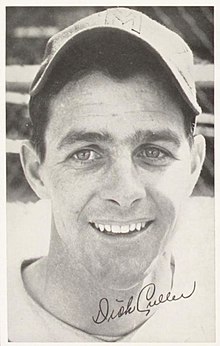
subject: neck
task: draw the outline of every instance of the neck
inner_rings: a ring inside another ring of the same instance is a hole
[[[102,336],[117,337],[127,334],[142,324],[155,313],[157,306],[146,309],[147,304],[146,299],[147,295],[155,299],[162,293],[168,292],[171,288],[172,274],[170,268],[170,254],[165,254],[159,258],[154,268],[148,276],[133,287],[121,290],[109,288],[101,282],[97,282],[83,266],[79,263],[72,263],[61,244],[52,240],[49,255],[28,268],[27,269],[24,277],[27,287],[31,294],[45,309],[64,322],[88,333],[102,337]]]

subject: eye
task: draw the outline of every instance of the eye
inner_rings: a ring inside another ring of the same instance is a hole
[[[158,159],[156,158],[161,158],[165,156],[165,154],[161,149],[154,147],[150,147],[148,148],[142,149],[139,154],[139,157],[147,158]]]
[[[150,146],[144,146],[139,149],[136,154],[136,158],[138,158],[142,163],[150,165],[159,166],[165,165],[169,163],[174,158],[172,154],[166,150],[158,147],[156,146],[148,145]]]
[[[77,152],[72,155],[71,154],[71,158],[75,160],[76,161],[80,162],[92,161],[101,158],[101,155],[94,151],[95,150],[87,149],[83,149]]]

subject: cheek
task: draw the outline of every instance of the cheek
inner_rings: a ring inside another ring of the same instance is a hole
[[[188,190],[190,178],[190,164],[185,161],[177,161],[175,164],[169,167],[161,174],[156,175],[152,177],[151,186],[149,189],[153,203],[156,219],[155,227],[151,235],[150,240],[152,248],[153,250],[160,244],[160,248],[164,248],[166,244],[173,235],[176,222],[179,216],[181,209],[183,205],[186,201],[188,197]]]
[[[181,160],[177,161],[172,165],[168,166],[165,171],[154,177],[154,182],[151,183],[155,188],[154,190],[159,194],[168,200],[175,205],[183,202],[188,196],[188,192],[191,174],[190,160],[187,157],[185,160]]]
[[[61,168],[63,169],[58,169],[49,171],[47,178],[47,183],[49,191],[52,207],[54,219],[57,229],[62,230],[63,228],[68,229],[75,226],[87,205],[92,198],[94,193],[94,189],[96,185],[97,178],[93,178],[92,176],[82,176],[78,173],[71,169],[65,169]]]
[[[59,168],[51,170],[49,172],[47,180],[47,184],[49,187],[49,191],[51,199],[55,201],[56,199],[61,206],[61,200],[66,204],[67,202],[71,204],[71,200],[77,203],[83,203],[84,199],[88,197],[92,192],[94,184],[95,179],[93,179],[92,175],[82,175],[81,173],[74,170],[68,167],[68,168],[63,167],[59,169]]]

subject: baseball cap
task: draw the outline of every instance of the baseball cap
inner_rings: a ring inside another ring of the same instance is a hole
[[[184,40],[180,36],[141,12],[129,8],[118,7],[105,10],[91,15],[82,19],[51,37],[47,44],[44,56],[43,61],[30,89],[30,94],[33,98],[44,86],[49,77],[53,72],[58,63],[62,65],[62,59],[68,51],[68,49],[81,40],[87,35],[94,34],[101,31],[112,30],[114,35],[114,31],[122,31],[146,44],[146,46],[158,59],[163,66],[167,69],[174,81],[177,88],[185,101],[196,115],[201,114],[201,109],[197,101],[195,83],[193,75],[193,55],[191,50]]]

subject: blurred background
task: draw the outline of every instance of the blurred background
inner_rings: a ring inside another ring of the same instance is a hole
[[[28,89],[42,59],[47,40],[55,33],[83,17],[98,11],[106,9],[108,7],[7,7],[6,16],[7,32],[6,45],[6,57],[7,61],[6,74],[6,124],[7,174],[7,198],[8,202],[20,201],[25,203],[30,201],[34,202],[38,199],[26,181],[20,164],[19,153],[21,140],[30,137],[28,106]],[[214,196],[214,190],[214,73],[214,54],[213,50],[214,44],[214,18],[213,7],[134,7],[179,34],[188,44],[194,53],[196,86],[197,90],[198,100],[203,112],[198,118],[197,132],[205,136],[207,144],[207,152],[204,166],[199,180],[194,190],[194,195],[205,196]]]

